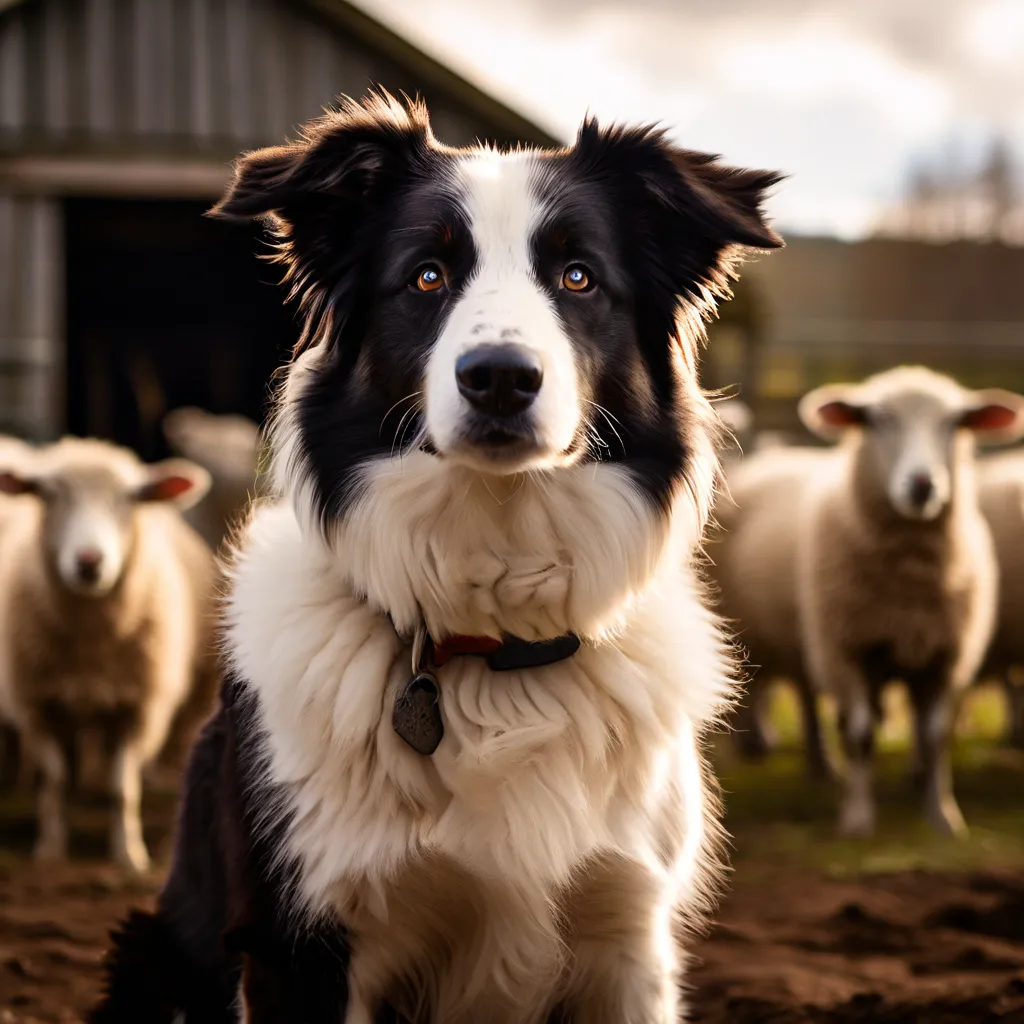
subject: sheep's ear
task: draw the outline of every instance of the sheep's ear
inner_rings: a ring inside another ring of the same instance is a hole
[[[1002,389],[986,389],[973,392],[971,403],[960,416],[959,425],[970,430],[983,440],[1010,442],[1024,436],[1024,397]]]
[[[172,503],[184,510],[198,503],[207,493],[211,485],[211,476],[205,469],[187,460],[177,458],[165,460],[147,467],[148,480],[136,491],[136,500],[143,502],[163,502]]]
[[[861,426],[866,422],[865,408],[853,401],[852,385],[825,385],[804,395],[799,404],[798,411],[801,420],[807,429],[819,437],[828,440],[835,440],[849,428]]]
[[[14,496],[39,493],[39,482],[34,479],[9,470],[0,470],[0,494]]]

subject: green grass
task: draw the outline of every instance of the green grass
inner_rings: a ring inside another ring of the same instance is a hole
[[[727,826],[734,838],[734,865],[745,874],[803,867],[839,876],[912,869],[935,870],[1024,867],[1024,753],[1004,746],[1005,708],[1001,691],[983,688],[969,694],[962,711],[954,753],[957,795],[971,831],[967,839],[953,840],[936,835],[924,823],[919,812],[920,801],[909,780],[909,720],[902,692],[896,687],[887,692],[885,724],[880,732],[876,768],[879,819],[877,835],[869,840],[846,840],[835,835],[834,824],[839,797],[839,787],[807,778],[799,736],[798,710],[789,688],[775,687],[771,717],[779,735],[779,751],[759,764],[738,759],[728,736],[715,737],[714,760],[725,796]],[[827,708],[830,738],[835,742],[834,718]]]

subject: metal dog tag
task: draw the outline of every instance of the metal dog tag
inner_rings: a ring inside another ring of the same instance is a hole
[[[426,668],[427,659],[427,629],[421,625],[414,638],[412,648],[412,678],[403,691],[396,699],[393,709],[392,723],[395,733],[419,754],[429,756],[436,750],[443,736],[444,730],[440,707],[440,693],[438,681]]]
[[[421,671],[414,676],[395,700],[392,722],[395,733],[418,753],[429,756],[436,750],[443,736],[443,723],[439,702],[439,690],[437,681],[430,673]]]

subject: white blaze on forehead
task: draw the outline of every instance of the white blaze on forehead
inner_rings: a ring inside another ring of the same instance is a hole
[[[538,176],[537,157],[528,153],[500,153],[493,151],[482,151],[460,161],[455,172],[462,205],[469,219],[478,256],[477,276],[525,273],[532,276],[531,239],[544,216],[544,209],[536,193],[535,182]]]
[[[551,299],[536,277],[531,240],[547,213],[536,186],[539,175],[538,158],[530,153],[504,153],[481,151],[461,160],[455,171],[455,187],[469,224],[476,253],[474,272],[450,314],[432,354],[427,371],[426,404],[429,433],[443,451],[457,444],[470,407],[458,392],[454,366],[460,355],[479,345],[516,344],[532,350],[542,362],[543,384],[532,409],[536,432],[550,457],[571,447],[580,419],[575,365],[572,346]]]

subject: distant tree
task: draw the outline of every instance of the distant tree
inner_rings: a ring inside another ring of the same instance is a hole
[[[1021,168],[1016,163],[1013,151],[1005,138],[997,136],[992,141],[981,165],[965,170],[950,150],[943,159],[916,160],[908,170],[902,196],[883,213],[876,228],[876,235],[936,241],[972,239],[1024,244],[1024,198],[1020,185]]]

